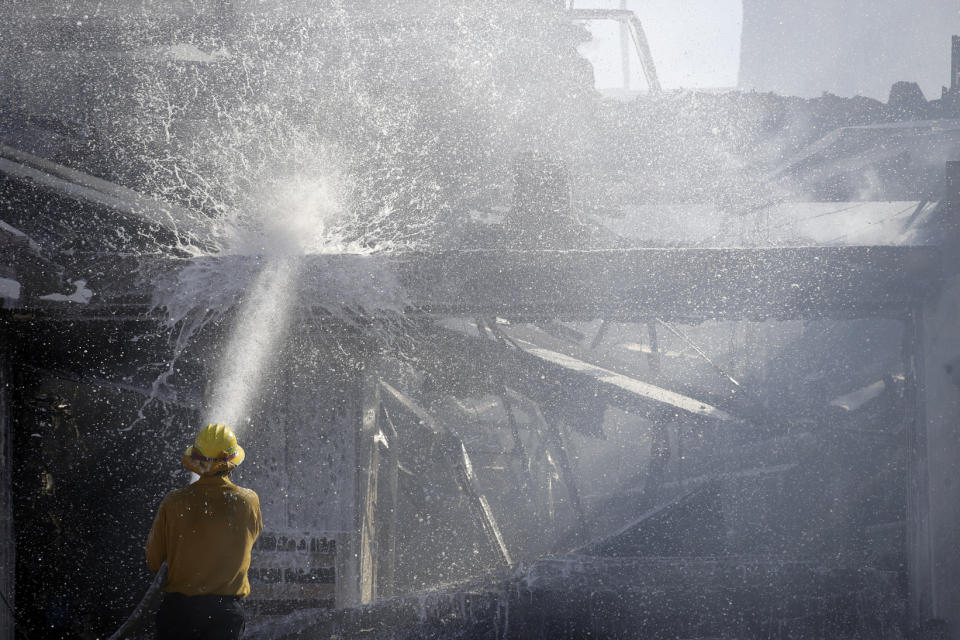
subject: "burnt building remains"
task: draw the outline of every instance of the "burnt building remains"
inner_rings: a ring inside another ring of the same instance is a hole
[[[242,407],[234,424],[248,454],[237,480],[260,493],[266,529],[254,548],[247,638],[960,638],[958,431],[960,420],[960,47],[949,9],[922,43],[945,61],[933,68],[907,58],[883,78],[885,100],[827,94],[877,93],[851,57],[850,82],[779,71],[761,41],[806,15],[772,2],[745,2],[743,85],[787,93],[656,91],[613,102],[594,91],[591,68],[576,52],[597,16],[627,23],[652,79],[657,61],[635,16],[544,2],[422,2],[373,4],[218,2],[13,2],[0,31],[0,637],[107,638],[131,617],[152,579],[143,562],[143,541],[162,494],[189,481],[179,457],[213,406]],[[932,101],[914,84],[927,72],[946,85]],[[150,637],[150,608],[129,626],[126,637]]]

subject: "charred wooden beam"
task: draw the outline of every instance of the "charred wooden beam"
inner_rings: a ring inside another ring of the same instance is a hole
[[[725,422],[740,421],[728,413],[707,403],[583,361],[568,355],[540,347],[527,341],[515,339],[515,343],[526,353],[546,362],[551,363],[571,372],[575,372],[588,379],[597,381],[599,387],[606,390],[613,403],[627,409],[639,402],[667,405],[692,415],[706,417]]]
[[[648,355],[648,365],[652,373],[656,376],[661,375],[661,359],[658,336],[656,326],[656,322],[648,322],[647,326],[650,345],[650,351]]]
[[[596,333],[592,339],[590,345],[590,350],[596,349],[600,345],[609,329],[609,322],[605,319],[603,319]]]
[[[733,423],[742,420],[706,402],[538,346],[512,337],[509,342],[475,337],[433,325],[423,328],[422,336],[408,348],[417,365],[441,391],[456,395],[467,395],[485,392],[499,394],[504,385],[519,391],[537,402],[549,416],[561,416],[564,423],[584,433],[599,435],[603,409],[609,404],[636,414],[658,420],[664,407],[692,418]]]
[[[520,434],[519,427],[513,412],[513,407],[509,398],[509,394],[505,386],[501,391],[500,397],[511,431],[513,442],[513,449],[510,454],[518,458],[521,468],[521,475],[523,482],[523,486],[524,492],[532,483],[530,472],[531,468],[531,462]]]
[[[58,194],[69,199],[107,208],[142,225],[161,228],[176,236],[199,238],[201,234],[197,215],[178,206],[151,198],[136,191],[17,149],[0,144],[0,172],[6,180],[20,182],[39,190]]]
[[[381,457],[381,441],[379,384],[367,379],[363,387],[361,434],[358,443],[359,457],[364,460],[364,468],[358,475],[359,531],[359,602],[365,604],[377,600],[380,583],[378,556],[381,551],[377,548],[378,510],[378,491]]]
[[[940,284],[940,255],[937,249],[924,247],[795,247],[758,249],[646,249],[578,251],[460,251],[404,255],[394,258],[396,272],[413,308],[435,314],[499,316],[514,319],[590,320],[600,316],[609,320],[644,321],[652,317],[670,320],[701,321],[707,319],[750,320],[810,318],[814,317],[847,318],[902,315],[913,302],[927,298]]]
[[[759,249],[648,249],[575,251],[531,250],[454,251],[387,255],[316,255],[304,257],[303,284],[308,294],[305,303],[320,307],[340,304],[350,295],[336,288],[331,274],[352,274],[350,282],[363,282],[366,291],[380,292],[388,306],[404,305],[409,313],[510,318],[516,320],[591,320],[601,316],[611,321],[646,321],[653,316],[667,321],[697,322],[709,319],[748,320],[827,318],[899,317],[938,290],[941,280],[941,252],[929,247],[795,247]],[[150,308],[149,293],[143,285],[155,276],[178,271],[191,263],[184,259],[101,255],[97,255],[88,281],[106,307],[118,302],[139,304],[142,311]],[[257,257],[236,256],[204,259],[221,264],[226,273]]]
[[[559,458],[561,475],[566,486],[574,512],[577,518],[578,527],[573,535],[578,539],[584,539],[588,533],[589,529],[585,511],[583,507],[578,484],[575,478],[559,423],[555,421],[548,421],[544,416],[540,408],[536,403],[532,403],[534,411],[547,436],[547,441],[554,446]]]

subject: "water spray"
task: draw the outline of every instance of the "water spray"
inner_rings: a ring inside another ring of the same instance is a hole
[[[238,435],[242,433],[260,393],[265,373],[271,369],[282,336],[289,323],[304,256],[308,254],[348,252],[350,248],[337,234],[335,220],[342,210],[333,178],[280,180],[266,193],[264,204],[256,218],[249,220],[235,239],[235,253],[262,256],[263,268],[245,289],[204,414],[204,423],[221,422],[230,425]]]
[[[219,374],[215,382],[203,423],[223,422],[231,427],[239,437],[248,421],[252,404],[259,395],[264,373],[270,367],[289,317],[297,275],[302,262],[292,257],[275,257],[268,260],[240,306],[235,324],[226,346]]]

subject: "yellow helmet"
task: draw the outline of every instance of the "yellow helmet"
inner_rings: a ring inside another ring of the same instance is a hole
[[[221,423],[214,423],[206,425],[197,435],[194,444],[188,448],[183,457],[183,464],[190,470],[201,475],[226,471],[231,471],[245,459],[244,449],[238,445],[236,436],[229,427]]]

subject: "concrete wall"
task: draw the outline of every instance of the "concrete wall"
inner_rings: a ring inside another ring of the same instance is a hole
[[[4,333],[0,330],[0,591],[12,606],[14,599],[15,548],[13,531],[12,492],[12,468],[13,464],[12,445],[12,429],[10,423],[9,396],[8,392],[10,381],[5,354],[6,348]],[[13,620],[6,605],[0,602],[0,638],[14,638]]]
[[[960,383],[960,301],[960,275],[953,275],[948,280],[940,296],[925,308],[919,334],[922,353],[920,364],[920,405],[918,425],[920,429],[919,458],[915,468],[915,484],[920,491],[911,528],[916,537],[910,552],[911,582],[914,589],[913,608],[919,623],[933,618],[946,621],[949,639],[960,639],[960,546]],[[926,483],[926,497],[921,491]]]
[[[744,88],[810,97],[826,91],[842,96],[865,95],[886,101],[892,83],[902,80],[918,82],[928,99],[940,98],[941,85],[950,85],[950,35],[960,33],[960,5],[954,0],[928,0],[919,4],[902,0],[810,0],[800,3],[793,0],[743,0],[744,14],[739,85]]]

